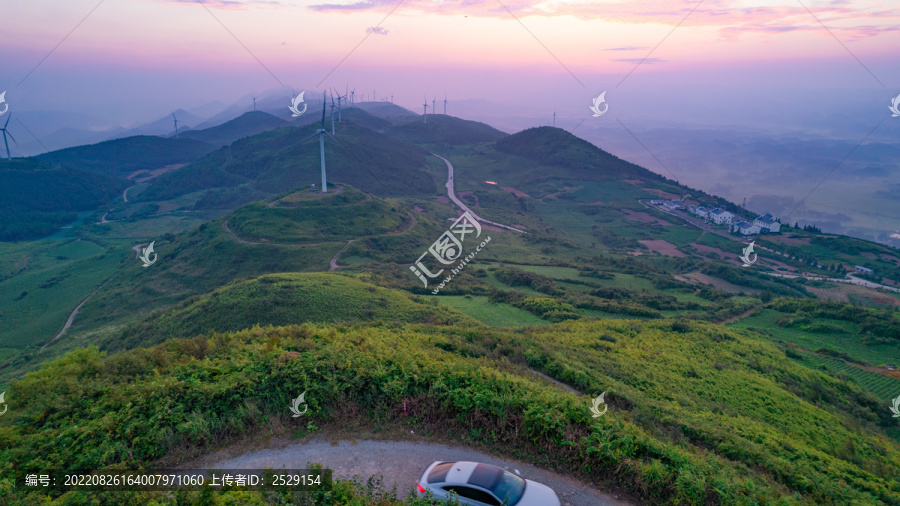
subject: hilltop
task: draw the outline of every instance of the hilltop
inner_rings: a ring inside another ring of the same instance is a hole
[[[288,273],[269,275],[229,284],[210,293],[195,297],[178,304],[174,309],[158,312],[137,323],[128,326],[115,337],[101,344],[101,348],[110,351],[150,346],[174,337],[191,337],[212,332],[233,332],[256,326],[278,326],[307,323],[345,323],[375,321],[402,323],[461,324],[477,325],[476,320],[442,305],[430,304],[418,297],[412,297],[402,292],[383,288],[357,279],[330,274]]]
[[[299,186],[306,187],[321,180],[319,147],[316,139],[303,140],[317,131],[312,127],[285,127],[239,140],[181,169],[156,178],[141,196],[143,200],[169,199],[201,190],[217,189],[226,190],[246,184],[255,190],[272,194],[280,193]],[[336,139],[330,137],[325,141],[326,161],[329,176],[380,196],[430,194],[436,190],[434,182],[423,170],[426,151],[414,144],[387,136],[348,121],[338,125]]]
[[[180,134],[179,138],[195,139],[219,147],[230,144],[236,140],[287,125],[286,121],[273,115],[260,111],[252,111],[219,125],[200,130],[190,130]]]

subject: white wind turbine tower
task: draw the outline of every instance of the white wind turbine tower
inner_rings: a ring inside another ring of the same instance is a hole
[[[315,133],[300,141],[301,143],[318,135],[319,137],[321,171],[322,182],[321,189],[322,187],[321,193],[327,193],[327,184],[325,160],[324,137],[326,134],[337,140],[333,135],[328,133],[324,127],[326,103],[325,93],[323,91],[323,104],[322,117],[320,127]]]
[[[0,128],[0,132],[2,132],[3,137],[7,155],[7,159],[11,159],[8,145],[7,136],[14,141],[14,143],[18,146],[17,142],[11,134],[7,131],[7,127],[11,116],[12,115],[8,116],[4,127]]]
[[[436,101],[436,95],[433,97],[432,112],[433,115],[436,114],[436,109],[435,105]]]
[[[424,97],[425,102],[423,105],[424,109],[423,118],[423,123],[427,123],[427,97]]]
[[[174,122],[175,131],[175,135],[176,139],[178,138],[177,121],[177,117],[175,116],[173,111],[171,112]]]
[[[447,100],[446,93],[445,94],[445,98],[443,102],[444,104],[444,115],[448,114],[447,113],[446,108],[447,104]]]
[[[393,95],[391,92],[391,103],[393,103]]]
[[[342,99],[346,99],[346,95],[342,96],[338,93],[336,89],[335,88],[334,92],[337,96],[338,104],[338,121],[341,122],[342,120]]]
[[[354,89],[350,91],[350,101],[351,107],[355,105],[355,87]]]
[[[332,130],[331,134],[334,135],[335,132],[334,127],[334,107],[335,109],[334,98],[332,94],[331,100],[332,102],[330,106],[331,110],[331,124]]]
[[[253,110],[256,111],[256,97],[252,95],[251,96],[253,100]]]

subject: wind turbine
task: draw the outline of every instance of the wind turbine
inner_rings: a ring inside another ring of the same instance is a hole
[[[174,112],[172,112],[172,116],[174,121],[175,130],[175,134],[176,140],[178,137],[177,122],[177,118],[174,114]]]
[[[434,114],[436,113],[436,109],[435,105],[436,101],[436,94],[433,98],[432,110],[432,114]]]
[[[445,98],[443,102],[444,102],[444,115],[446,115],[447,114],[446,109],[447,103],[446,92],[445,94]]]
[[[256,97],[252,95],[251,96],[253,100],[253,110],[256,111]]]
[[[350,102],[351,106],[354,106],[355,104],[355,87],[354,89],[350,91]]]
[[[8,116],[4,127],[0,128],[0,132],[2,132],[6,149],[7,155],[7,159],[11,158],[9,149],[8,145],[7,136],[13,140],[16,145],[18,145],[11,133],[8,133],[7,128],[11,116]]]
[[[425,102],[423,105],[424,109],[423,118],[423,123],[427,123],[427,97],[424,97]]]
[[[331,118],[332,134],[333,136],[335,132],[334,127],[334,107],[335,109],[334,98],[332,94],[331,100],[332,102],[330,106],[331,110]]]
[[[327,185],[324,143],[324,137],[326,134],[331,136],[337,141],[335,137],[327,132],[324,127],[326,103],[325,93],[323,91],[323,106],[322,117],[320,127],[316,132],[300,141],[301,143],[316,136],[319,136],[321,171],[322,180],[321,193],[327,193]]]
[[[556,113],[554,110],[553,115],[553,127],[555,127]]]
[[[341,96],[337,91],[338,90],[334,90],[334,92],[337,96],[338,104],[338,110],[339,114],[338,117],[338,121],[341,122],[342,120],[342,99],[346,99],[346,94],[345,96]]]
[[[391,92],[391,103],[393,103],[393,95]]]

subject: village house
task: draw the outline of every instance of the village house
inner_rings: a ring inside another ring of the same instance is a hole
[[[760,227],[754,223],[754,224],[749,223],[746,221],[741,221],[732,226],[732,232],[736,232],[745,235],[749,235],[758,234],[760,231]]]
[[[730,225],[734,217],[732,213],[723,210],[718,207],[709,213],[709,219],[718,224],[726,224]]]
[[[765,214],[758,217],[754,220],[753,224],[760,228],[760,231],[765,232],[777,233],[781,231],[780,230],[781,223],[777,221],[769,214]]]

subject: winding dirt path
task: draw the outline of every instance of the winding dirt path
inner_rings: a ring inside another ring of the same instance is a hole
[[[351,244],[355,241],[355,239],[351,239],[331,258],[329,272],[336,270],[340,267],[337,262],[339,255]]]
[[[448,192],[448,197],[459,207],[465,212],[467,212],[478,221],[520,233],[525,233],[523,230],[513,227],[484,219],[474,212],[468,207],[456,196],[454,188],[454,168],[450,162],[450,161],[434,153],[430,153],[434,156],[444,161],[448,169],[448,180],[445,186]]]
[[[385,488],[389,490],[395,485],[400,496],[415,488],[418,479],[425,468],[434,460],[455,461],[477,461],[520,472],[521,476],[549,486],[555,490],[564,506],[622,506],[630,504],[615,496],[598,491],[589,485],[564,475],[512,459],[496,457],[464,446],[453,446],[425,441],[383,441],[367,440],[334,442],[320,438],[316,438],[306,443],[294,443],[284,440],[272,441],[271,448],[248,452],[230,459],[221,454],[214,454],[189,465],[207,468],[232,469],[256,469],[273,468],[302,469],[308,467],[307,462],[318,462],[334,470],[334,478],[349,479],[358,474],[364,483],[369,476],[383,476]]]

